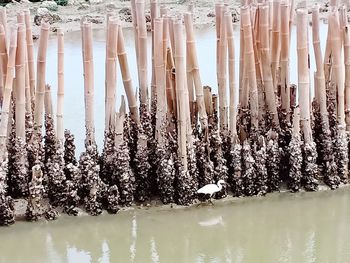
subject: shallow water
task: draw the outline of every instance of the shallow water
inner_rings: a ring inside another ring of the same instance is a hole
[[[64,116],[65,128],[70,129],[76,137],[77,154],[84,150],[84,140],[85,136],[84,121],[84,94],[83,69],[81,45],[81,32],[72,32],[65,35],[65,91]],[[94,56],[94,64],[95,74],[94,78],[95,88],[95,118],[96,140],[100,150],[102,149],[104,132],[104,101],[105,79],[105,34],[104,30],[94,31],[94,44],[93,48]],[[216,35],[214,27],[208,26],[208,28],[196,30],[196,43],[201,76],[203,85],[208,85],[212,87],[214,93],[217,93],[216,70]],[[57,85],[57,47],[56,38],[52,38],[49,43],[47,59],[48,63],[47,74],[47,83],[52,84],[52,90],[55,106]],[[137,71],[134,45],[133,30],[124,30],[126,47],[131,75],[135,89],[138,85]],[[295,27],[293,27],[293,35],[291,43],[290,79],[292,83],[297,83],[296,36]],[[236,25],[234,33],[236,57],[236,80],[238,80],[239,48],[239,29]],[[119,108],[120,100],[120,96],[124,94],[124,90],[120,72],[118,67],[117,84],[117,108]],[[322,48],[324,51],[325,40],[327,33],[327,26],[321,23],[321,42]],[[310,76],[312,76],[315,68],[311,37],[310,35],[310,57],[311,63]],[[149,51],[149,69],[151,68],[151,55]],[[151,78],[151,69],[149,71],[149,82]],[[149,36],[149,49],[151,46],[151,40]],[[310,79],[313,84],[313,76]]]
[[[182,209],[172,209],[164,211],[160,208],[140,209],[122,212],[116,215],[104,215],[97,217],[87,217],[73,218],[62,216],[58,221],[32,223],[18,222],[13,227],[0,229],[0,263],[34,262],[38,263],[79,262],[168,262],[250,262],[254,263],[291,262],[295,263],[324,262],[350,262],[350,196],[349,187],[339,190],[313,193],[281,194],[276,193],[262,198],[248,198],[217,203],[213,206],[194,207]]]

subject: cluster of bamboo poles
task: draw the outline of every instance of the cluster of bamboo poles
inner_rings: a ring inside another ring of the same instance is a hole
[[[30,12],[18,12],[16,24],[8,25],[5,9],[0,9],[0,96],[1,108],[0,133],[0,225],[7,225],[14,222],[13,198],[24,198],[28,200],[26,216],[30,221],[44,216],[50,220],[57,216],[56,207],[61,207],[67,214],[77,215],[81,205],[92,215],[98,215],[104,209],[115,214],[120,207],[159,198],[164,203],[191,204],[197,197],[197,188],[224,178],[229,184],[216,198],[225,197],[230,191],[234,196],[249,195],[261,195],[287,187],[294,192],[300,189],[316,190],[321,182],[333,189],[348,182],[348,132],[350,128],[350,40],[346,8],[333,1],[330,6],[327,42],[323,60],[319,32],[319,6],[312,8],[312,37],[316,63],[313,89],[310,82],[309,28],[308,11],[304,5],[295,9],[293,0],[244,1],[241,8],[239,61],[235,59],[234,33],[231,13],[227,4],[218,1],[215,5],[217,46],[216,61],[218,95],[213,94],[211,88],[202,84],[198,61],[193,22],[193,5],[183,16],[171,17],[166,6],[159,6],[158,0],[151,0],[152,68],[148,68],[147,32],[144,0],[132,0],[131,4],[138,74],[138,93],[132,82],[121,24],[113,12],[108,12],[106,21],[105,100],[105,140],[102,155],[98,153],[95,141],[94,110],[94,65],[92,24],[84,18],[81,22],[86,136],[85,149],[77,162],[75,155],[74,136],[64,129],[64,34],[60,28],[57,32],[58,79],[56,121],[54,119],[50,87],[46,83],[46,57],[50,25],[42,22],[38,47],[37,66],[35,70]],[[296,23],[298,64],[297,69],[290,69],[290,48],[292,25]],[[121,89],[117,87],[117,63],[120,67],[129,113],[123,95],[118,112],[115,103]],[[290,84],[290,70],[298,70],[298,86]],[[235,79],[237,63],[239,66],[239,79]],[[148,79],[148,70],[152,71],[152,79]],[[43,124],[45,128],[44,143],[42,133]]]

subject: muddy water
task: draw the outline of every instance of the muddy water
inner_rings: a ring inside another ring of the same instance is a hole
[[[32,223],[18,222],[12,228],[0,228],[0,263],[8,263],[33,262],[37,263],[86,262],[165,262],[169,263],[188,262],[240,262],[251,263],[293,262],[297,263],[322,262],[339,263],[350,262],[350,199],[349,188],[331,192],[303,193],[293,194],[287,193],[270,195],[263,198],[248,198],[217,203],[213,206],[209,205],[182,209],[169,209],[165,211],[158,208],[152,208],[148,210],[139,210],[125,211],[113,216],[107,215],[92,217],[71,218],[64,216],[57,221]]]
[[[83,69],[81,45],[81,36],[80,31],[66,34],[65,41],[65,80],[66,84],[65,95],[65,109],[64,113],[65,127],[69,129],[75,134],[77,141],[77,152],[83,151],[83,143],[85,135],[84,126],[83,73]],[[95,114],[96,140],[101,150],[103,143],[104,117],[105,59],[105,38],[104,31],[94,31],[94,62],[95,74],[94,78],[95,88]],[[216,36],[214,27],[210,27],[196,31],[197,49],[201,76],[203,85],[208,85],[212,87],[214,92],[217,92],[216,71]],[[57,78],[57,48],[56,39],[54,38],[49,41],[48,56],[47,83],[52,84],[53,97],[55,101],[56,96]],[[131,75],[135,88],[138,86],[137,70],[133,34],[133,30],[124,30],[127,51]],[[290,63],[291,73],[291,83],[297,83],[296,36],[294,27],[291,45],[291,59]],[[239,43],[239,28],[235,27],[236,67],[236,78],[238,81]],[[120,71],[118,68],[117,101],[117,107],[119,107],[120,97],[124,92]],[[324,49],[327,30],[326,25],[322,25],[321,30],[322,48]],[[311,77],[315,69],[312,43],[310,40]],[[149,63],[151,62],[150,51],[149,53]],[[149,71],[149,80],[151,76],[151,71]],[[151,45],[149,39],[149,48]]]

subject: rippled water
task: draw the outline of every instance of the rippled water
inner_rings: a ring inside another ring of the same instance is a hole
[[[33,223],[18,222],[13,227],[0,229],[0,263],[34,262],[38,263],[79,262],[168,262],[243,262],[262,263],[285,262],[301,263],[318,262],[341,263],[350,262],[350,188],[345,188],[336,191],[290,194],[292,193],[272,194],[262,198],[248,198],[216,203],[214,206],[210,205],[180,209],[161,210],[161,208],[139,209],[122,212],[116,215],[104,215],[97,217],[72,218],[63,215],[58,221]]]

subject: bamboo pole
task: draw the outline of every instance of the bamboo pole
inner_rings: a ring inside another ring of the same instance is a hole
[[[37,61],[37,88],[35,96],[36,97],[35,102],[34,119],[34,123],[38,129],[41,129],[43,121],[43,116],[42,116],[44,108],[44,99],[46,79],[46,64],[47,48],[49,33],[49,27],[50,27],[48,23],[43,22],[41,25],[41,31],[39,41]]]
[[[216,45],[216,63],[217,77],[217,81],[219,85],[220,79],[220,56],[220,42],[221,28],[222,12],[224,7],[222,3],[220,2],[216,2],[215,5],[215,14],[216,24],[215,22],[216,28],[216,38],[217,36]],[[220,86],[219,89],[220,91]]]
[[[35,73],[34,50],[33,40],[32,33],[32,25],[30,15],[30,11],[28,10],[24,10],[25,21],[26,27],[26,33],[27,53],[28,66],[29,74],[29,80],[30,84],[31,96],[34,100],[35,96],[35,86],[36,82]]]
[[[298,65],[298,79],[299,97],[300,111],[301,125],[304,137],[304,141],[307,143],[312,143],[312,134],[310,122],[309,91],[310,79],[309,79],[308,56],[308,26],[307,9],[297,9],[297,43]]]
[[[117,78],[116,74],[117,66],[117,45],[119,25],[116,18],[110,17],[109,20],[108,27],[107,32],[108,30],[107,36],[108,38],[106,43],[107,47],[106,60],[106,94],[105,117],[105,131],[114,130],[115,126],[115,117],[116,107],[115,103],[116,97],[116,84]]]
[[[5,34],[6,43],[6,47],[8,47],[8,43],[9,45],[7,38],[8,29],[7,22],[7,15],[6,8],[4,7],[0,7],[0,24],[3,26]]]
[[[45,114],[51,116],[52,118],[53,114],[53,108],[52,99],[51,86],[47,84],[45,87],[45,95],[44,102],[45,110]]]
[[[0,59],[1,71],[0,94],[0,110],[3,102],[4,88],[6,80],[7,71],[8,53],[7,55],[6,36],[5,31],[3,25],[0,24]]]
[[[138,29],[138,33],[139,65],[139,76],[140,98],[140,103],[149,106],[148,97],[148,88],[147,53],[147,32],[145,18],[145,14],[144,7],[145,9],[145,4],[144,0],[136,0],[135,4],[136,8],[137,24]]]
[[[127,54],[125,50],[124,36],[123,33],[122,28],[119,24],[118,40],[117,47],[117,52],[119,64],[121,71],[121,72],[124,88],[128,102],[130,114],[131,114],[131,118],[138,124],[139,124],[139,114],[138,109],[137,100],[134,94],[134,90],[129,68]]]
[[[332,48],[332,73],[331,77],[332,81],[336,84],[337,94],[337,115],[338,125],[343,128],[345,128],[345,106],[344,104],[345,100],[344,95],[345,87],[343,71],[343,63],[341,62],[342,40],[340,31],[339,18],[339,13],[337,9],[333,9],[330,15],[329,25],[332,29],[331,28],[332,44],[331,42]]]
[[[151,99],[153,102],[156,98],[156,86],[155,81],[156,83],[155,76],[155,68],[154,55],[155,57],[154,48],[154,39],[155,31],[154,33],[155,28],[154,23],[155,19],[159,17],[158,12],[158,0],[152,0],[150,1],[150,5],[151,13],[150,11],[151,19],[151,25],[152,45],[152,51],[151,49],[152,57],[152,67],[151,86]]]
[[[243,98],[243,90],[244,86],[243,85],[244,67],[244,42],[243,29],[242,20],[240,20],[240,46],[239,65],[239,101],[242,106]]]
[[[292,27],[294,22],[295,16],[295,1],[293,0],[289,0],[290,11],[289,18],[289,45],[290,45],[292,34]]]
[[[233,31],[232,17],[231,14],[226,12],[224,16],[225,21],[226,25],[227,34],[228,54],[228,61],[229,83],[230,100],[229,113],[229,129],[231,133],[231,138],[234,139],[237,137],[237,129],[236,125],[237,119],[236,103],[237,97],[236,93],[235,68],[235,51]]]
[[[154,21],[154,55],[155,75],[155,79],[157,99],[156,137],[158,143],[162,144],[164,139],[162,135],[162,127],[166,121],[166,116],[167,108],[166,101],[167,103],[166,94],[166,72],[164,60],[163,43],[163,18],[156,18]]]
[[[15,73],[16,71],[16,82],[15,86],[17,90],[16,95],[16,108],[15,112],[16,128],[16,136],[24,141],[25,141],[25,53],[26,49],[25,34],[25,26],[23,23],[19,23],[18,26],[17,47]]]
[[[119,112],[115,113],[115,124],[116,122],[115,131],[115,148],[118,149],[123,142],[124,132],[124,124],[126,113],[126,109],[125,100],[124,96],[121,96],[121,103],[120,107]]]
[[[245,6],[241,8],[241,17],[243,25],[245,50],[246,70],[247,75],[249,79],[250,101],[251,124],[254,131],[258,131],[258,102],[257,85],[255,65],[254,50],[253,46],[252,31],[249,7]]]
[[[185,13],[184,19],[185,19],[186,38],[188,53],[187,60],[190,64],[191,70],[195,88],[196,99],[197,109],[198,107],[199,120],[201,124],[202,129],[206,129],[208,125],[208,120],[205,108],[204,96],[203,92],[203,88],[200,75],[198,62],[197,55],[196,44],[194,35],[193,24],[193,15],[190,13]]]
[[[176,82],[176,87],[178,99],[178,132],[179,154],[182,164],[184,172],[187,172],[187,148],[186,135],[187,131],[186,124],[187,119],[186,116],[187,101],[185,96],[186,82],[185,78],[186,74],[185,65],[185,59],[184,57],[185,53],[183,47],[183,26],[181,20],[173,20],[174,30],[175,50],[175,54]]]
[[[289,34],[290,36],[289,29],[289,18],[290,12],[288,3],[284,2],[280,6],[281,12],[281,57],[280,64],[281,68],[280,72],[281,86],[281,108],[286,114],[286,120],[289,124],[290,120],[290,87],[289,64]]]
[[[93,47],[92,32],[91,22],[83,22],[83,46],[84,80],[85,102],[85,116],[86,136],[87,143],[91,144],[95,141],[94,136],[95,129],[94,126],[94,73],[93,56],[93,52],[92,45]]]
[[[58,27],[57,34],[57,44],[58,48],[57,52],[58,60],[58,72],[57,70],[58,78],[57,99],[56,121],[57,137],[60,142],[63,143],[64,139],[64,117],[63,119],[64,111],[64,34],[62,29]]]
[[[271,53],[271,65],[273,82],[275,91],[277,91],[277,86],[278,82],[277,77],[277,73],[279,65],[279,61],[281,48],[280,38],[281,18],[281,7],[280,0],[273,0],[273,17],[272,32]]]
[[[173,54],[170,48],[168,48],[167,51],[167,61],[166,65],[167,75],[167,90],[171,97],[172,103],[171,101],[172,108],[172,112],[174,116],[177,116],[178,112],[177,111],[177,103],[178,105],[177,98],[176,84],[175,77],[175,62],[173,58]]]
[[[295,109],[294,107],[293,122],[293,136],[295,136],[299,138],[300,136],[300,109],[301,108],[297,107]]]
[[[312,10],[312,21],[313,45],[317,71],[316,70],[315,95],[317,93],[316,100],[319,104],[320,108],[321,119],[322,119],[327,131],[329,128],[328,114],[327,107],[326,86],[325,79],[323,63],[322,58],[322,54],[320,42],[319,31],[319,7],[316,3]]]
[[[134,38],[136,55],[136,59],[138,72],[138,76],[140,76],[140,71],[139,60],[140,58],[139,53],[139,49],[138,32],[137,16],[136,11],[136,0],[131,0],[131,7],[132,19],[134,34]]]
[[[342,15],[344,26],[342,30],[343,34],[344,52],[345,77],[345,104],[346,124],[346,130],[350,132],[350,41],[349,30],[348,17],[345,6],[342,9]]]
[[[10,36],[9,57],[7,67],[7,72],[5,85],[4,90],[4,96],[3,105],[1,109],[0,130],[0,164],[5,160],[7,151],[6,148],[7,134],[9,121],[9,117],[11,101],[11,96],[13,84],[13,79],[15,72],[15,64],[17,44],[17,25],[10,26],[9,38]]]

